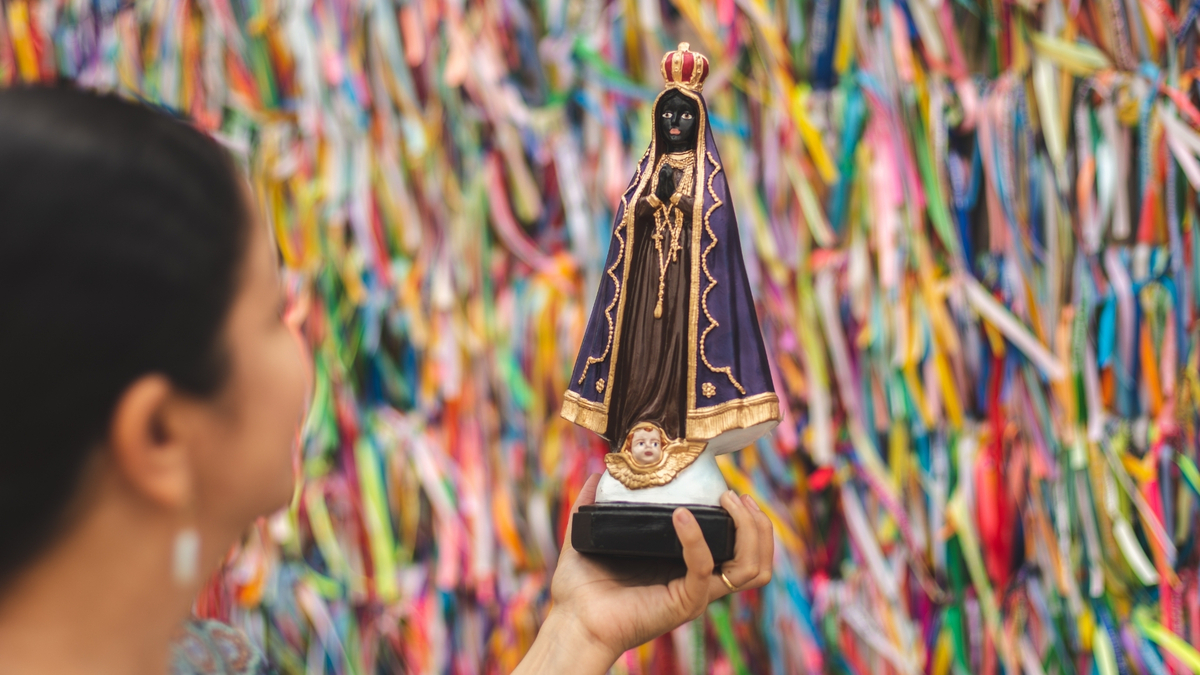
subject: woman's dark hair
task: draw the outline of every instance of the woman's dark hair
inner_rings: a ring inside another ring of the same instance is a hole
[[[221,387],[228,369],[220,335],[235,294],[248,231],[248,212],[234,161],[216,142],[188,125],[132,102],[62,87],[0,90],[0,591],[62,531],[89,457],[106,438],[112,413],[121,393],[140,376],[159,372],[190,394],[209,397]]]

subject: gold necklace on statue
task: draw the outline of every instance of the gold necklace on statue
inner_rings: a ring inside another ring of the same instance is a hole
[[[678,252],[683,249],[679,242],[683,226],[683,211],[678,208],[678,200],[682,197],[691,195],[694,182],[695,156],[693,152],[686,151],[677,153],[665,154],[661,157],[655,169],[651,186],[651,194],[655,195],[657,191],[659,173],[664,165],[668,165],[683,172],[671,200],[662,203],[654,212],[655,223],[654,240],[659,262],[660,276],[657,303],[653,314],[657,320],[662,314],[666,271],[670,264],[678,259]],[[664,240],[668,242],[664,248]]]

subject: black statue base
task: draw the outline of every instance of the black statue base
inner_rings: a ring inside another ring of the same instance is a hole
[[[675,532],[672,513],[679,506],[652,504],[608,503],[581,506],[572,521],[572,546],[581,553],[621,556],[662,558],[682,560],[682,546]],[[733,519],[722,507],[689,505],[687,507],[697,519],[716,565],[734,558],[735,529]]]

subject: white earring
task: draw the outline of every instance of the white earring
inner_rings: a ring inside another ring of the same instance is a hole
[[[189,585],[193,583],[198,575],[200,548],[200,535],[194,527],[186,527],[178,532],[174,541],[172,568],[174,581],[180,585]]]

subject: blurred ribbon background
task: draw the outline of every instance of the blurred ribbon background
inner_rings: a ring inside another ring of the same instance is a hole
[[[197,603],[197,612],[242,626],[284,673],[495,673],[511,671],[536,634],[570,505],[588,473],[603,470],[601,441],[557,416],[603,263],[614,207],[648,141],[661,54],[687,39],[714,64],[706,87],[786,420],[773,435],[722,464],[731,487],[755,495],[776,524],[777,556],[771,585],[712,605],[707,616],[621,658],[613,673],[1200,673],[1200,597],[1197,586],[1197,346],[1194,321],[1199,288],[1196,190],[1200,182],[1195,0],[48,0],[2,0],[0,83],[68,80],[137,98],[194,121],[242,157],[264,215],[276,233],[291,297],[316,360],[312,411],[301,436],[300,483],[291,508],[256,526]]]

